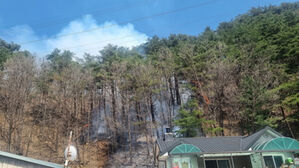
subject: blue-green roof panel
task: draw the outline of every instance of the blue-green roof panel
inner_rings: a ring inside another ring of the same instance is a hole
[[[191,144],[181,144],[177,146],[171,150],[170,154],[183,154],[194,153],[198,153],[202,151],[197,147]]]
[[[295,150],[293,151],[299,150],[299,142],[296,140],[291,138],[285,137],[279,137],[266,142],[258,147],[257,150]]]

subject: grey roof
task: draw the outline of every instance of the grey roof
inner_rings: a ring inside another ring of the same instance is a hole
[[[163,154],[170,151],[176,146],[180,144],[191,144],[198,147],[203,153],[211,153],[232,152],[236,152],[245,151],[249,149],[268,129],[279,136],[283,136],[269,127],[267,127],[263,129],[249,136],[230,136],[208,137],[204,137],[182,138],[175,138],[171,140],[165,141],[161,140],[163,139],[158,139],[157,142],[158,145],[160,150],[160,154]]]
[[[44,161],[31,158],[23,156],[17,155],[11,153],[0,151],[0,156],[2,156],[14,159],[23,161],[36,164],[39,165],[40,165],[52,168],[62,168],[65,166],[54,163]]]
[[[247,149],[251,147],[265,132],[269,130],[274,133],[281,137],[283,137],[283,135],[282,135],[276,131],[271,128],[267,126],[268,127],[266,127],[263,129],[262,129],[259,131],[249,136],[243,138],[243,144],[242,142],[243,148],[243,149]]]

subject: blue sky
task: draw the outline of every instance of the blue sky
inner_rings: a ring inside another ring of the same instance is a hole
[[[197,35],[203,31],[208,25],[215,30],[219,23],[231,20],[238,15],[245,13],[253,7],[269,5],[277,5],[283,2],[295,2],[295,0],[84,0],[28,0],[24,1],[16,0],[0,0],[0,38],[9,41],[13,41],[22,45],[22,49],[26,49],[41,56],[56,48],[68,49],[74,52],[79,56],[86,52],[94,54],[99,50],[109,43],[129,47],[145,42],[150,37],[154,35],[165,37],[171,34],[180,33],[192,35]],[[177,10],[182,8],[196,6],[185,10]],[[169,11],[177,11],[168,14]],[[87,31],[84,33],[77,33],[83,31]]]

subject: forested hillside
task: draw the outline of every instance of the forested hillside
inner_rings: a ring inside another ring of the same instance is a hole
[[[166,38],[153,37],[144,44],[131,49],[108,45],[96,55],[85,54],[83,59],[79,59],[70,51],[55,50],[47,55],[44,61],[38,61],[39,56],[34,56],[28,51],[21,51],[19,45],[0,40],[0,149],[24,155],[60,163],[63,162],[63,151],[66,146],[69,132],[74,130],[74,144],[79,148],[79,160],[75,164],[89,167],[93,164],[104,164],[104,162],[94,163],[97,159],[101,161],[107,155],[100,155],[95,159],[90,156],[95,152],[103,152],[103,147],[113,153],[121,149],[129,151],[130,160],[141,141],[145,142],[147,155],[151,159],[156,138],[162,138],[164,126],[168,126],[179,136],[189,137],[194,136],[245,135],[250,134],[268,125],[290,137],[299,139],[299,3],[285,3],[280,6],[272,6],[261,8],[255,8],[229,22],[221,23],[216,31],[209,28],[197,36],[174,34]],[[107,140],[111,143],[104,142],[96,140]]]

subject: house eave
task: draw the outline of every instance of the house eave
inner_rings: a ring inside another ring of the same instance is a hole
[[[27,157],[14,154],[2,151],[0,151],[0,156],[13,159],[22,161],[35,164],[48,167],[53,168],[62,168],[65,166],[61,165],[54,163],[49,162],[40,160]]]
[[[197,153],[175,154],[168,154],[167,152],[167,156],[184,155],[191,155],[208,156],[235,156],[250,155],[254,153],[263,153],[280,152],[284,152],[299,153],[299,150],[254,150],[250,151],[233,151],[217,152],[203,152]],[[165,155],[160,155],[160,157],[166,155],[164,154]]]

